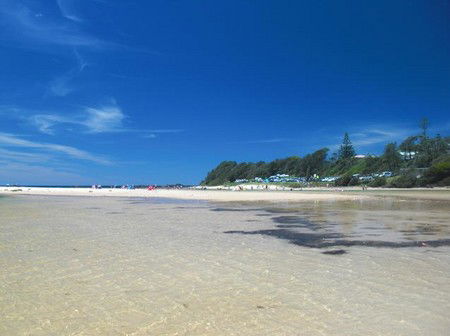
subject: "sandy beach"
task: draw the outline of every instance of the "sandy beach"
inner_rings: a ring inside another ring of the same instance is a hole
[[[155,190],[137,189],[132,190],[122,189],[63,188],[23,187],[0,187],[0,194],[44,195],[67,196],[104,196],[127,197],[166,198],[171,198],[189,200],[202,200],[228,202],[262,201],[277,202],[284,201],[289,202],[329,200],[358,200],[376,197],[398,197],[408,199],[416,199],[450,201],[450,189],[446,188],[427,189],[423,188],[407,189],[382,189],[374,188],[363,191],[359,188],[307,188],[301,191],[273,190],[266,191],[260,190],[221,190],[214,188],[205,190],[199,189],[159,189]]]

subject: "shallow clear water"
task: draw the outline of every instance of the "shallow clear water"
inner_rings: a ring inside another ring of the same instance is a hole
[[[446,335],[450,327],[448,313],[450,306],[450,203],[435,201],[407,201],[386,198],[374,201],[338,202],[307,202],[292,204],[216,204],[156,199],[125,199],[90,197],[54,197],[17,196],[0,199],[0,335],[352,335]]]

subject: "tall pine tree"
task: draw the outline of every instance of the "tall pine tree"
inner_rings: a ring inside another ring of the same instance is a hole
[[[349,137],[347,131],[344,135],[343,141],[338,153],[338,159],[342,161],[346,161],[352,159],[355,155],[355,151]]]

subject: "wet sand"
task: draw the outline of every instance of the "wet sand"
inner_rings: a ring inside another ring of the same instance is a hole
[[[450,203],[445,201],[421,201],[392,198],[366,198],[334,200],[318,199],[295,203],[220,203],[154,198],[35,196],[14,195],[0,199],[0,335],[446,335],[450,327],[448,312],[450,308]]]

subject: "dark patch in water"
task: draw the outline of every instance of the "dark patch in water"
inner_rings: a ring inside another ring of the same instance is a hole
[[[288,224],[290,225],[286,224],[279,224],[281,225],[276,225],[277,228],[288,228],[286,229],[293,228],[303,228],[306,226],[302,225],[296,225]]]
[[[340,255],[348,253],[346,252],[348,251],[341,249],[337,249],[339,250],[333,250],[321,252],[322,254],[331,255]]]
[[[305,222],[301,217],[297,216],[280,216],[276,217],[273,217],[273,221],[279,223],[303,223]]]
[[[259,220],[252,219],[248,219],[248,220],[245,221],[247,222],[259,222]]]
[[[211,211],[222,212],[238,212],[259,211],[263,211],[267,213],[261,214],[257,214],[257,216],[271,216],[271,214],[275,214],[294,213],[298,213],[298,211],[294,209],[284,208],[241,208],[221,207],[218,207],[210,209]]]
[[[110,215],[119,214],[123,214],[126,212],[107,212],[104,214],[112,214]]]
[[[450,246],[450,239],[418,240],[417,235],[432,236],[443,230],[446,226],[426,223],[420,223],[412,230],[400,230],[382,225],[377,225],[378,219],[374,217],[367,219],[371,223],[362,229],[366,232],[360,232],[354,223],[335,223],[332,218],[339,216],[342,212],[320,210],[319,214],[312,208],[259,208],[219,207],[210,210],[215,211],[243,212],[250,211],[259,211],[255,216],[270,217],[276,225],[273,229],[250,231],[226,231],[225,233],[253,234],[269,236],[284,240],[294,245],[312,248],[348,247],[355,246],[397,248],[422,247],[429,247]],[[404,241],[371,240],[371,237],[383,237],[383,232],[391,230],[402,233]],[[323,252],[324,254],[337,255],[348,253],[345,249],[337,249]],[[324,220],[324,215],[332,221]],[[338,229],[343,229],[345,233],[340,233]],[[250,218],[247,222],[254,222]]]
[[[254,211],[258,209],[254,209],[238,208],[214,208],[210,210],[212,211],[219,212],[239,212]]]
[[[246,231],[226,231],[223,233],[232,234],[259,235],[269,236],[284,240],[287,240],[292,244],[299,246],[314,248],[345,247],[357,246],[372,247],[400,248],[415,247],[429,247],[450,246],[450,239],[429,240],[396,242],[372,240],[355,240],[341,239],[346,236],[336,233],[303,233],[281,228],[281,229]]]
[[[294,209],[284,208],[268,208],[270,209],[265,209],[263,210],[269,213],[275,214],[286,213],[297,213],[298,211]]]
[[[304,228],[308,229],[312,231],[317,231],[320,227],[320,225],[316,225],[316,224],[306,219],[299,216],[280,216],[276,217],[273,217],[272,220],[277,223],[279,223],[282,225],[277,225],[278,228],[286,228],[291,227]]]
[[[267,230],[245,231],[229,231],[223,232],[229,234],[236,234],[236,233],[248,235],[264,235],[273,237],[284,240],[288,240],[289,242],[300,246],[313,247],[320,248],[323,243],[325,239],[332,239],[341,238],[342,235],[335,233],[302,233],[291,230],[283,229],[269,229]]]
[[[320,221],[310,221],[309,218],[305,218],[300,216],[278,216],[271,219],[276,223],[281,223],[275,226],[278,228],[293,228],[306,229],[314,232],[321,231],[327,231],[325,232],[335,231],[331,229],[336,225],[330,222]]]

